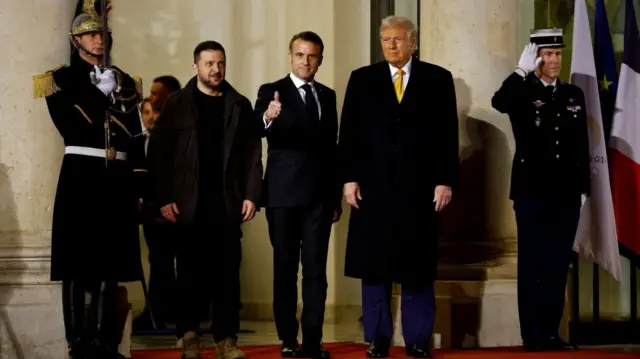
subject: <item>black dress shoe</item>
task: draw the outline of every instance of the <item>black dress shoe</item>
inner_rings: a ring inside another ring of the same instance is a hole
[[[408,356],[416,358],[432,358],[432,354],[428,346],[426,345],[410,345],[405,348],[406,354]]]
[[[543,350],[548,351],[574,351],[578,349],[576,346],[570,343],[564,341],[558,337],[554,337],[549,340],[542,345]]]
[[[70,343],[69,344],[69,359],[86,359],[86,354],[87,356],[86,350],[87,352],[86,347],[84,342],[78,339]]]
[[[381,340],[379,341],[374,341],[371,343],[366,351],[367,358],[385,358],[389,357],[390,342],[385,340]]]
[[[301,352],[301,357],[303,358],[320,359],[329,359],[330,355],[328,351],[321,346],[323,345],[306,346],[303,344]]]
[[[302,358],[301,354],[302,354],[297,342],[293,342],[289,343],[285,342],[281,347],[281,357],[284,358]]]
[[[539,342],[533,341],[531,342],[525,342],[523,343],[523,347],[526,352],[539,352],[543,351],[543,347],[542,346]]]

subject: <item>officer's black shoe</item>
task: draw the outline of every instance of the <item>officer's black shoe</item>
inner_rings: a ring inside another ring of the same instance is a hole
[[[316,345],[310,346],[303,343],[301,351],[301,358],[322,359],[329,359],[330,355],[328,351],[324,349],[322,345]]]
[[[283,343],[280,349],[282,359],[283,358],[300,358],[302,354],[297,341],[293,341],[291,342],[283,342]]]
[[[542,346],[544,351],[573,351],[578,350],[577,346],[574,345],[570,343],[564,341],[558,337],[554,337],[544,343]]]
[[[525,342],[523,343],[523,347],[526,352],[539,352],[543,351],[543,347],[542,347],[541,343],[540,343],[536,341],[528,341],[530,342]]]
[[[371,342],[367,350],[366,349],[366,354],[367,358],[385,358],[389,357],[390,344],[390,340],[378,340]]]
[[[428,346],[426,345],[410,345],[405,348],[406,355],[415,358],[431,358],[433,357],[431,352]]]
[[[86,359],[86,346],[84,342],[80,339],[77,339],[70,343],[69,342],[68,349],[69,359]]]
[[[88,346],[87,354],[86,359],[126,359],[126,357],[121,354],[117,351],[117,347],[115,348],[106,344],[101,341],[96,339],[90,342]]]

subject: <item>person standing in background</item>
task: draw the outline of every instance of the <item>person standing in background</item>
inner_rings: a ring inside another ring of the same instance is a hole
[[[150,90],[150,94],[149,99],[152,105],[153,109],[159,113],[166,102],[169,96],[181,89],[181,85],[178,79],[173,76],[169,75],[164,75],[155,78],[152,83]]]
[[[134,331],[144,331],[153,329],[153,321],[158,330],[165,330],[167,322],[175,320],[174,308],[176,307],[175,299],[177,291],[175,262],[177,247],[176,237],[178,233],[174,224],[168,221],[161,215],[159,205],[154,197],[153,184],[149,177],[144,184],[146,190],[143,205],[142,225],[145,239],[149,252],[148,257],[150,268],[148,294],[148,302],[141,315],[134,320],[133,327]],[[168,97],[181,88],[179,81],[174,76],[163,76],[155,78],[152,84],[149,97],[142,101],[141,110],[145,141],[145,155],[148,151],[148,146],[157,119]]]

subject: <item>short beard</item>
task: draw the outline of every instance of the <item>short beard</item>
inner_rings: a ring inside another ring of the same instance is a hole
[[[203,85],[212,90],[218,90],[219,88],[219,86],[214,85],[211,81],[208,76],[201,76],[199,73],[198,75],[198,81]]]

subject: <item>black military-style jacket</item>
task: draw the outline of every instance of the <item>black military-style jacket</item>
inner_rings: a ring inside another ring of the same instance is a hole
[[[579,87],[557,80],[555,85],[546,86],[533,72],[525,78],[513,72],[503,83],[492,99],[492,106],[498,111],[509,115],[515,139],[516,149],[512,166],[510,197],[512,200],[523,199],[573,199],[583,194],[590,195],[590,175],[588,131],[588,120],[583,92]]]
[[[138,108],[139,97],[135,80],[117,67],[113,67],[119,92],[115,98],[105,96],[91,81],[90,72],[94,70],[94,66],[75,56],[69,66],[61,66],[40,76],[38,81],[34,76],[34,85],[39,88],[33,92],[35,97],[45,97],[50,114],[54,124],[63,138],[65,146],[69,148],[88,148],[105,151],[102,159],[97,158],[97,164],[103,164],[94,169],[84,166],[80,169],[85,177],[90,175],[101,176],[105,167],[114,171],[122,171],[127,167],[135,173],[132,185],[136,188],[138,195],[142,196],[146,173],[144,146],[145,137],[142,131]],[[110,166],[103,165],[107,162],[104,157],[116,156],[120,153],[127,154],[127,165],[117,159],[109,160]]]

